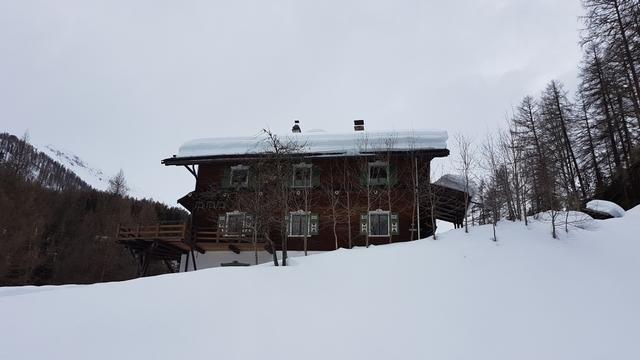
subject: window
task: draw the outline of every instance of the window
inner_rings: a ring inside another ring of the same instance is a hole
[[[225,233],[228,235],[237,235],[242,234],[244,228],[245,222],[245,212],[232,212],[226,214],[226,220]]]
[[[389,236],[400,235],[400,231],[399,222],[400,218],[398,213],[393,213],[379,209],[378,210],[360,214],[360,235],[367,235],[371,237],[385,237]]]
[[[299,210],[299,211],[290,213],[288,219],[288,236],[293,237],[300,237],[318,235],[319,233],[319,216],[316,214]]]
[[[237,165],[239,166],[231,166],[230,183],[231,186],[240,187],[245,187],[248,185],[249,171],[249,166]]]
[[[388,162],[383,162],[378,161],[376,162],[369,163],[368,176],[369,185],[386,185],[388,182]]]
[[[309,213],[301,212],[296,213],[291,213],[290,216],[289,232],[289,236],[309,236]]]
[[[253,231],[253,216],[244,212],[236,211],[224,213],[218,216],[218,228],[225,236],[234,237],[239,237],[251,234]]]
[[[293,187],[304,188],[308,188],[312,187],[312,165],[310,164],[301,163],[301,164],[294,165],[293,170]]]
[[[389,236],[390,213],[383,211],[374,211],[369,213],[369,236]]]

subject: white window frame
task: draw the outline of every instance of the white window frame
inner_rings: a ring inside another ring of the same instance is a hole
[[[293,165],[292,183],[292,187],[295,188],[312,188],[313,186],[313,168],[312,164],[306,163],[301,163]],[[296,185],[296,170],[302,168],[307,168],[308,170],[309,177],[308,182],[308,184],[304,185]]]
[[[246,212],[234,211],[232,212],[227,212],[225,218],[225,227],[224,236],[233,237],[241,236],[245,233],[243,231],[246,225]],[[230,233],[228,232],[229,222],[230,216],[242,216],[242,223],[241,228],[239,232]]]
[[[249,175],[250,167],[246,165],[237,165],[235,166],[231,166],[230,169],[230,173],[229,180],[230,186],[248,187]],[[247,176],[246,177],[245,181],[242,183],[234,183],[234,171],[246,171]]]
[[[391,235],[391,213],[390,211],[386,211],[379,209],[378,209],[374,211],[369,211],[368,216],[368,225],[367,223],[369,237],[390,237]],[[386,235],[373,235],[372,232],[372,226],[371,215],[386,215],[387,217],[387,231]]]
[[[390,170],[389,163],[385,161],[377,161],[373,162],[369,162],[368,164],[367,173],[367,180],[369,185],[385,185],[389,184],[389,179],[390,173],[389,175]],[[371,169],[374,167],[385,167],[386,169],[386,177],[383,181],[383,179],[374,179],[375,183],[372,183],[371,173]]]
[[[288,233],[288,237],[311,237],[310,232],[311,234],[311,212],[307,211],[299,210],[298,211],[290,212],[289,215]],[[304,234],[293,234],[293,217],[296,216],[305,216],[306,214],[307,220],[307,224],[306,235]]]

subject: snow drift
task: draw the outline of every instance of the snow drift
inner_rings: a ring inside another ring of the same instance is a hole
[[[609,215],[612,217],[617,218],[623,217],[625,215],[625,211],[622,207],[615,203],[609,201],[603,200],[591,200],[586,204],[586,208],[593,211]]]
[[[568,233],[559,228],[560,240],[551,239],[549,222],[532,220],[528,228],[520,223],[499,223],[497,230],[498,242],[491,241],[491,227],[474,227],[469,235],[458,229],[441,235],[439,239],[335,252],[293,259],[293,267],[220,268],[116,283],[53,288],[33,293],[33,288],[0,291],[0,359],[390,359],[640,359],[637,341],[640,336],[640,242],[636,236],[640,207],[627,212],[626,217],[601,221],[585,219],[591,226],[571,227]]]

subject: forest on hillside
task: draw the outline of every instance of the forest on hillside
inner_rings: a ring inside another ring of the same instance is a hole
[[[161,220],[183,220],[187,214],[183,211],[149,200],[139,200],[126,196],[127,189],[124,175],[120,173],[111,178],[109,191],[100,191],[93,189],[74,174],[29,144],[26,136],[21,138],[3,132],[0,137],[0,286],[7,285],[89,283],[130,279],[137,275],[135,262],[131,254],[114,241],[114,237],[118,224],[152,223]],[[157,264],[148,271],[155,274],[169,271],[166,267]]]
[[[456,138],[459,154],[455,155],[467,187],[474,182],[477,192],[471,222],[495,222],[501,218],[526,220],[526,216],[544,211],[571,210],[582,210],[588,200],[596,198],[614,201],[627,209],[640,204],[640,2],[633,0],[584,0],[585,14],[582,19],[581,44],[584,55],[579,67],[579,86],[574,97],[570,95],[561,83],[552,79],[538,96],[525,96],[516,107],[504,128],[480,141],[461,135]]]

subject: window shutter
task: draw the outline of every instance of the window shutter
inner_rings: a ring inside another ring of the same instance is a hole
[[[288,188],[294,188],[295,186],[294,175],[295,177],[295,167],[291,166],[290,169],[286,170],[285,172],[289,179],[286,182]]]
[[[360,217],[360,234],[362,235],[366,235],[368,232],[368,214],[361,214]]]
[[[253,189],[257,188],[258,183],[257,174],[253,167],[249,167],[248,174],[248,179],[247,186],[249,189]]]
[[[219,215],[218,218],[218,227],[219,231],[225,232],[226,222],[226,215]]]
[[[230,188],[231,186],[230,182],[231,180],[231,170],[229,166],[225,167],[221,181],[220,187],[223,188]]]
[[[243,233],[250,234],[253,232],[253,224],[254,226],[253,220],[253,216],[249,214],[246,214],[245,217],[243,228]]]
[[[319,235],[319,218],[318,214],[312,214],[314,213],[310,214],[310,235]]]
[[[321,183],[321,177],[320,179],[321,174],[320,167],[316,165],[313,165],[311,169],[311,173],[312,177],[311,182],[312,187],[320,187]]]
[[[388,176],[389,186],[395,186],[398,182],[398,170],[395,164],[390,164],[388,170]]]
[[[360,185],[364,187],[367,187],[369,179],[369,170],[368,163],[360,172]]]
[[[396,213],[391,213],[390,218],[390,234],[393,235],[398,235],[400,234],[399,227],[399,215]]]

